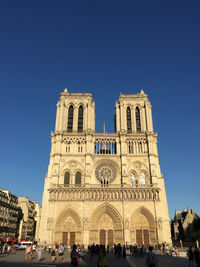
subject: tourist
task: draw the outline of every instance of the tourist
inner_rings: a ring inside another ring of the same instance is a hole
[[[32,247],[29,243],[26,247],[25,252],[25,262],[27,260],[27,256],[31,262],[31,253]]]
[[[42,248],[39,244],[39,246],[37,250],[37,262],[39,262],[41,258],[42,252]]]
[[[71,261],[71,267],[75,267],[79,264],[78,259],[78,254],[76,250],[77,246],[76,248],[76,244],[75,246],[74,244],[70,255]]]
[[[9,243],[7,246],[7,257],[10,253],[11,249],[11,245]]]
[[[153,248],[152,246],[149,246],[149,253],[147,254],[145,267],[157,267],[158,265],[157,259],[155,254],[152,252]]]
[[[49,243],[48,249],[48,253],[51,253],[51,245]]]
[[[107,267],[107,260],[106,255],[105,246],[101,245],[100,248],[100,250],[98,256],[97,266],[100,267]]]
[[[198,249],[196,245],[195,247],[194,254],[194,258],[197,266],[200,266],[200,256],[199,247]]]
[[[179,256],[178,248],[175,246],[174,245],[174,250],[176,257],[180,257]]]
[[[192,267],[193,266],[193,262],[194,254],[191,246],[189,246],[189,249],[187,253],[189,261],[189,267],[191,266]]]
[[[52,251],[51,254],[51,260],[53,264],[56,260],[56,247],[54,246]]]
[[[123,258],[126,258],[126,248],[124,244],[123,249]]]
[[[63,258],[64,251],[64,247],[61,242],[58,249],[59,253],[59,262],[62,262]]]
[[[36,253],[36,244],[33,244],[32,249],[32,254],[35,255]]]

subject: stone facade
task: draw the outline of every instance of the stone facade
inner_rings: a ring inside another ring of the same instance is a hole
[[[172,237],[174,241],[182,240],[183,241],[191,241],[193,240],[192,236],[193,228],[193,223],[195,219],[199,219],[199,217],[192,209],[188,208],[189,209],[185,209],[181,212],[178,210],[176,210],[174,218],[172,221],[171,228],[172,226]]]
[[[11,194],[8,190],[0,189],[0,236],[1,238],[5,237],[16,238],[18,237],[19,221],[19,216],[18,199],[15,195]]]
[[[39,235],[39,241],[43,244],[53,244],[58,241],[71,246],[73,243],[86,245],[94,243],[110,244],[119,243],[136,244],[155,244],[163,242],[171,243],[170,223],[163,175],[161,173],[158,159],[157,142],[157,135],[153,130],[151,107],[148,97],[142,90],[137,94],[120,94],[116,103],[115,132],[107,134],[105,130],[101,133],[95,132],[95,103],[90,93],[69,93],[66,88],[61,94],[57,106],[57,111],[55,127],[55,131],[51,133],[51,150],[48,171],[45,179]]]
[[[37,202],[29,200],[27,197],[19,197],[18,199],[19,205],[22,211],[23,215],[23,217],[20,223],[19,234],[19,238],[20,240],[24,239],[33,240],[38,240],[38,235],[40,219],[41,208]]]

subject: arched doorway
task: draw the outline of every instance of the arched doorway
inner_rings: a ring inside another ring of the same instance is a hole
[[[99,244],[108,245],[108,243],[111,247],[114,243],[123,243],[122,222],[121,218],[119,214],[115,208],[109,204],[106,203],[97,208],[94,212],[91,217],[90,226],[90,244],[94,243]]]
[[[155,221],[153,216],[149,210],[142,206],[143,207],[138,208],[133,214],[131,218],[130,226],[131,236],[131,241],[134,245],[135,243],[139,246],[143,245],[147,246],[150,244],[155,244],[156,242],[156,228]]]
[[[81,243],[82,240],[81,233],[82,226],[80,218],[77,213],[73,210],[71,209],[67,209],[61,213],[56,221],[55,227],[54,238],[54,242],[60,243],[60,242],[68,246],[71,245]]]

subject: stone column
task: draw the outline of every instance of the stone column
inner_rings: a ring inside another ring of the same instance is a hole
[[[73,132],[77,132],[78,126],[78,107],[76,106],[74,107],[73,122]]]
[[[88,107],[84,106],[83,117],[83,131],[87,130],[87,108]]]
[[[121,111],[121,131],[125,132],[127,130],[126,121],[126,117],[124,104],[122,104],[120,109]]]
[[[132,129],[132,133],[136,133],[136,121],[135,114],[135,110],[134,106],[131,106],[131,117]]]
[[[144,107],[142,107],[140,111],[141,115],[140,113],[141,118],[140,116],[141,124],[141,131],[146,131],[146,117]]]
[[[116,104],[116,132],[119,132],[120,130],[120,111],[119,104]]]
[[[60,118],[60,102],[58,102],[56,106],[57,106],[56,121],[55,127],[55,131],[58,131],[59,130]]]
[[[152,113],[152,108],[151,110],[152,107],[150,103],[149,105],[149,109],[148,107],[149,115],[149,131],[153,132],[153,126]]]

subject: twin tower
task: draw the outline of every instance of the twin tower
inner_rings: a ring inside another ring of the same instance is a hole
[[[157,135],[153,130],[151,107],[148,97],[143,90],[137,94],[121,94],[116,102],[115,129],[114,133],[95,132],[95,104],[91,93],[71,93],[66,89],[60,95],[57,107],[55,130],[51,135],[51,150],[48,171],[45,178],[39,238],[41,244],[49,244],[62,243],[68,246],[75,244],[82,244],[86,246],[92,243],[110,245],[121,243],[122,244],[152,245],[164,242],[171,244],[170,222],[168,212],[164,180],[160,170],[157,147]]]

